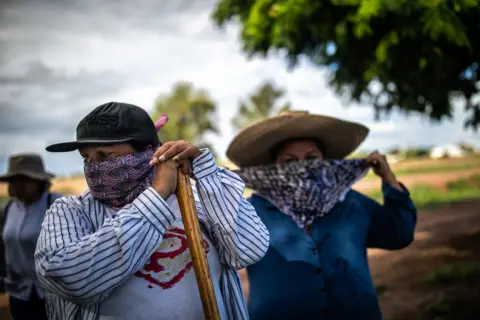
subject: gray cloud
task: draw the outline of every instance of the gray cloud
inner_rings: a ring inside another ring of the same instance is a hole
[[[71,133],[79,119],[84,116],[87,111],[95,106],[88,103],[98,100],[105,96],[111,95],[125,88],[128,84],[128,77],[111,71],[96,73],[81,72],[70,74],[50,68],[41,62],[31,63],[24,75],[0,75],[0,91],[2,95],[0,99],[0,134],[6,134],[21,131],[25,133],[42,132],[62,135],[66,133]]]
[[[9,26],[16,25],[15,30],[28,31],[34,31],[57,30],[58,34],[71,33],[69,34],[99,32],[105,35],[109,33],[115,34],[134,29],[158,30],[160,32],[174,32],[180,30],[182,26],[178,19],[185,15],[189,15],[211,8],[214,2],[213,0],[139,0],[135,1],[125,0],[107,0],[103,1],[91,0],[78,1],[74,0],[47,0],[37,1],[33,0],[15,1],[2,1],[0,9],[0,26]]]
[[[152,81],[151,76],[146,76],[144,64],[136,73],[126,69],[96,66],[88,69],[78,65],[78,54],[71,60],[64,60],[76,52],[88,52],[96,41],[107,39],[114,43],[118,37],[129,38],[134,48],[137,35],[154,34],[176,37],[183,35],[185,21],[210,8],[214,1],[188,0],[169,1],[163,0],[116,1],[26,0],[21,1],[5,0],[0,2],[0,89],[0,167],[6,167],[6,155],[12,151],[23,149],[42,152],[48,165],[62,172],[82,169],[77,154],[53,155],[43,152],[46,144],[73,138],[78,121],[94,107],[111,99],[124,90],[142,86],[144,82]],[[123,53],[113,50],[104,52],[114,57]],[[63,67],[55,66],[58,60]]]
[[[218,39],[220,33],[211,33],[213,26],[204,23],[194,30],[189,30],[188,25],[202,14],[208,13],[213,5],[214,0],[143,0],[133,1],[125,0],[121,1],[109,0],[102,1],[90,0],[79,1],[67,0],[44,0],[40,1],[30,0],[16,1],[9,0],[0,2],[0,70],[16,71],[39,59],[55,59],[52,54],[60,55],[70,52],[89,51],[91,46],[103,41],[109,41],[115,43],[116,38],[131,39],[133,51],[137,39],[148,35],[152,35],[152,41],[160,42],[170,38],[177,38],[198,40]],[[117,48],[112,48],[110,55],[115,56],[121,55]]]
[[[137,38],[145,48],[145,35],[152,37],[152,43],[160,43],[162,39],[195,37],[195,41],[217,38],[208,32],[211,28],[203,23],[195,30],[188,30],[187,23],[210,9],[214,0],[187,0],[169,1],[165,0],[113,1],[25,0],[21,1],[5,0],[0,2],[0,90],[0,167],[5,165],[6,155],[15,150],[30,150],[40,152],[61,171],[72,167],[69,160],[79,158],[74,155],[53,156],[43,152],[45,145],[74,137],[77,122],[96,105],[112,100],[129,90],[142,89],[143,85],[171,83],[173,79],[163,79],[149,69],[148,63],[136,66],[136,61],[125,62],[127,67],[121,68],[122,60],[115,64],[102,66],[102,62],[122,56],[118,50],[130,50],[129,56],[141,56],[150,52],[135,51]],[[167,58],[181,65],[175,54],[166,53],[161,59]],[[88,62],[82,64],[81,56],[88,53]],[[102,54],[97,63],[94,57],[98,50]],[[111,51],[102,41],[112,44]],[[116,41],[120,41],[121,45],[116,47]],[[125,46],[130,39],[131,46]]]

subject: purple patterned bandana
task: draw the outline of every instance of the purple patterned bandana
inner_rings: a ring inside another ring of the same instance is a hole
[[[337,203],[343,201],[345,196],[353,184],[365,176],[368,170],[364,159],[334,160],[317,160],[306,160],[281,164],[251,167],[235,171],[244,181],[247,187],[252,189],[272,203],[282,212],[292,217],[295,223],[302,229],[314,222],[315,219],[325,216]]]
[[[93,197],[99,200],[106,205],[111,207],[115,210],[119,210],[124,206],[130,203],[135,199],[146,189],[150,186],[153,180],[154,172],[153,168],[148,164],[153,156],[155,150],[146,150],[148,151],[130,154],[101,162],[84,163],[84,172],[88,186]]]

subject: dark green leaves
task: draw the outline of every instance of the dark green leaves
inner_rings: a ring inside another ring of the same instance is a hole
[[[214,21],[220,26],[237,17],[242,27],[241,41],[248,56],[265,55],[271,50],[284,52],[289,66],[295,65],[298,57],[304,55],[320,66],[327,66],[331,70],[330,83],[340,93],[348,93],[353,100],[371,103],[379,113],[388,112],[394,108],[402,110],[424,113],[434,120],[441,120],[450,116],[452,112],[452,97],[462,96],[468,100],[466,111],[471,116],[466,125],[473,127],[478,125],[479,105],[472,100],[478,93],[479,72],[477,67],[468,79],[464,79],[465,71],[471,69],[480,62],[480,0],[457,0],[453,1],[439,0],[332,0],[219,0],[213,14]],[[374,84],[383,90],[373,93],[368,89]],[[328,50],[334,43],[335,51]],[[394,90],[385,89],[390,85]]]

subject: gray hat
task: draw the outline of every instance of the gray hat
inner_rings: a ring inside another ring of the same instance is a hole
[[[33,179],[45,181],[49,181],[55,176],[45,170],[42,158],[40,155],[32,153],[23,153],[19,154],[13,155],[9,157],[8,168],[7,173],[1,176],[0,177],[0,181],[5,182],[11,180],[12,177],[17,176],[26,176]]]

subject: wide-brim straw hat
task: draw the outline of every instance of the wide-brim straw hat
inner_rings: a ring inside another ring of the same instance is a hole
[[[18,176],[25,176],[36,180],[45,181],[49,181],[56,176],[46,171],[44,166],[43,161],[40,155],[32,153],[25,153],[13,155],[9,157],[7,173],[0,176],[0,182],[6,182],[10,181],[13,177]]]
[[[241,168],[259,165],[265,165],[273,162],[272,151],[278,144],[291,139],[315,139],[319,141],[322,147],[322,152],[325,159],[342,159],[351,153],[362,143],[369,133],[369,129],[361,124],[342,120],[335,118],[321,115],[311,114],[306,111],[287,111],[277,116],[260,121],[253,124],[240,131],[230,144],[227,150],[227,157],[236,165]]]

